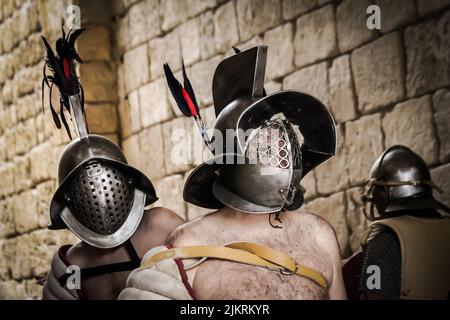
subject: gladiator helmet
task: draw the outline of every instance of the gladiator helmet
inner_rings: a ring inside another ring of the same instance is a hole
[[[384,151],[374,163],[371,169],[370,180],[368,180],[365,186],[365,191],[362,196],[362,201],[367,204],[370,204],[370,212],[366,212],[366,215],[369,220],[373,220],[395,212],[404,212],[405,214],[414,210],[442,210],[450,214],[450,209],[433,198],[432,189],[440,190],[431,180],[429,169],[424,161],[421,157],[406,146],[398,145],[394,145]],[[373,207],[375,206],[380,216],[375,218]]]
[[[50,222],[49,229],[61,229],[68,228],[83,241],[98,248],[108,248],[115,247],[123,243],[133,235],[140,223],[144,212],[144,207],[158,200],[153,185],[147,177],[138,170],[128,165],[126,158],[120,148],[113,142],[105,137],[89,133],[84,110],[83,90],[76,73],[75,62],[82,62],[75,50],[74,45],[75,39],[84,29],[78,29],[65,35],[56,42],[56,55],[47,41],[43,36],[46,53],[43,84],[47,84],[50,88],[50,106],[53,118],[57,127],[61,128],[60,117],[71,139],[71,131],[65,119],[64,111],[68,112],[73,120],[77,136],[64,149],[58,162],[58,187],[51,201],[50,208]],[[51,89],[54,84],[58,87],[60,94],[60,115],[58,116],[51,103]],[[46,75],[46,69],[51,70],[51,75]]]
[[[283,210],[296,210],[303,204],[303,193],[299,181],[315,167],[335,154],[336,150],[336,136],[333,118],[324,105],[317,99],[307,94],[292,90],[278,91],[267,96],[263,86],[267,52],[267,46],[260,46],[235,54],[219,63],[213,78],[213,95],[216,118],[211,141],[214,157],[198,166],[187,179],[183,193],[185,201],[205,208],[218,209],[225,205],[243,212],[254,213],[274,213]]]

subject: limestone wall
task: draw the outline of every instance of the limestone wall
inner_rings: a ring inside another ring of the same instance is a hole
[[[192,219],[208,211],[183,203],[181,195],[185,178],[205,154],[192,153],[191,144],[200,139],[192,119],[183,118],[170,97],[163,76],[162,63],[168,62],[179,77],[180,63],[183,58],[209,128],[214,122],[211,88],[212,74],[219,61],[232,53],[231,46],[247,49],[256,44],[269,45],[266,87],[268,92],[283,89],[296,89],[310,93],[323,100],[333,113],[338,124],[339,149],[337,156],[309,174],[302,182],[307,191],[305,209],[323,216],[336,228],[343,257],[358,249],[362,234],[367,224],[360,211],[359,188],[367,178],[371,164],[384,148],[397,143],[405,144],[423,156],[430,166],[435,182],[446,190],[450,189],[450,149],[449,130],[450,106],[450,0],[410,0],[384,1],[346,0],[338,1],[316,0],[149,0],[75,1],[81,8],[82,24],[90,28],[79,39],[80,56],[87,61],[79,70],[86,92],[88,116],[92,131],[107,135],[123,147],[131,164],[144,171],[153,180],[161,200],[156,204],[170,207],[187,219]],[[0,8],[0,298],[39,297],[41,288],[35,282],[35,277],[46,273],[51,257],[59,245],[77,241],[68,231],[47,231],[49,202],[56,185],[56,166],[59,154],[68,140],[65,132],[55,129],[48,110],[41,113],[41,74],[43,63],[43,52],[39,37],[41,33],[54,40],[60,35],[60,22],[70,1],[44,0],[2,0]],[[379,4],[382,16],[381,31],[366,29],[366,7],[372,3]],[[180,164],[171,161],[173,149],[180,142],[171,134],[181,127],[188,130],[182,150],[186,161]],[[450,205],[450,192],[436,196]]]
[[[180,1],[172,0],[160,2],[152,0],[129,3],[125,6],[125,12],[118,22],[117,43],[123,62],[119,67],[119,91],[123,146],[134,164],[146,172],[155,182],[160,198],[159,204],[172,208],[189,220],[207,212],[184,202],[180,196],[184,181],[197,159],[189,146],[190,139],[199,139],[192,121],[181,116],[167,92],[162,73],[162,63],[167,62],[178,71],[183,58],[209,127],[214,121],[211,88],[212,75],[218,62],[232,53],[232,44],[243,50],[257,44],[269,45],[265,87],[270,92],[281,89],[296,89],[313,94],[328,105],[338,124],[338,155],[305,177],[303,184],[307,189],[305,209],[323,216],[331,222],[337,232],[343,257],[359,248],[362,234],[367,225],[360,209],[360,187],[368,177],[371,164],[384,149],[394,144],[405,144],[423,156],[432,169],[433,177],[444,187],[449,186],[450,158],[449,132],[450,84],[450,18],[449,1],[360,1],[292,0]],[[171,136],[173,131],[184,126],[192,130],[194,137],[187,137],[186,152],[191,164],[180,165],[170,162],[172,147],[178,141]],[[374,2],[381,7],[381,30],[369,30],[366,26],[366,8]],[[450,204],[450,193],[437,196]]]
[[[49,222],[49,203],[57,185],[57,164],[60,153],[69,140],[65,130],[57,130],[52,120],[48,103],[48,90],[45,91],[45,113],[42,112],[41,94],[41,84],[44,53],[40,35],[47,37],[52,45],[61,34],[61,19],[65,17],[66,8],[73,1],[47,0],[2,0],[0,4],[0,218],[0,298],[40,298],[42,286],[37,284],[35,280],[47,272],[52,256],[61,245],[76,242],[77,238],[68,231],[51,231],[46,229]],[[87,13],[83,18],[82,25],[90,27],[89,31],[80,38],[80,54],[87,62],[80,67],[86,98],[86,110],[91,132],[104,134],[118,143],[117,85],[115,63],[111,57],[112,27],[103,20],[92,21]],[[54,105],[59,106],[57,91],[53,99]],[[86,12],[95,13],[94,8]]]

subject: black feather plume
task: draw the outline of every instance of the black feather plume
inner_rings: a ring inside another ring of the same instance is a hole
[[[184,82],[183,84],[186,91],[190,97],[196,109],[197,113],[198,115],[199,113],[199,109],[195,94],[191,84],[187,76],[185,68],[184,61],[182,61],[182,71]]]
[[[178,106],[180,110],[185,116],[190,117],[191,113],[189,108],[182,94],[182,86],[180,82],[176,79],[171,69],[167,63],[163,65],[166,78],[168,85],[174,99]]]
[[[185,68],[184,61],[182,61],[182,73],[184,81],[184,87],[175,77],[173,73],[168,64],[164,64],[164,70],[167,82],[170,90],[181,112],[187,117],[192,117],[195,121],[198,127],[203,140],[209,149],[214,153],[214,149],[208,136],[208,134],[201,116],[193,88],[187,76]]]
[[[44,89],[44,83],[49,89],[49,103],[53,119],[57,128],[61,128],[61,120],[70,138],[71,136],[64,112],[64,108],[70,113],[69,96],[80,94],[81,98],[81,106],[83,114],[85,113],[84,108],[84,97],[83,90],[76,72],[76,62],[83,63],[75,48],[75,41],[85,29],[78,29],[74,31],[70,30],[67,36],[67,38],[63,28],[61,37],[56,42],[56,55],[45,37],[41,36],[46,51],[45,60],[43,71],[42,89]],[[60,95],[60,116],[55,110],[52,103],[52,93],[53,85],[58,87]],[[42,101],[44,109],[44,92],[42,92]],[[47,74],[47,69],[51,74]]]

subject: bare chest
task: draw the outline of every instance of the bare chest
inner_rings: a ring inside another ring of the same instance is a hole
[[[195,269],[188,271],[188,276],[198,299],[327,299],[328,295],[320,286],[308,279],[297,275],[286,275],[267,269],[228,261],[208,260]],[[330,282],[332,274],[332,268],[328,258],[321,251],[314,241],[314,237],[307,226],[287,226],[282,229],[275,229],[265,224],[259,225],[259,221],[255,221],[254,227],[244,228],[237,224],[234,229],[232,225],[222,226],[211,221],[204,221],[197,224],[188,224],[186,230],[180,230],[179,235],[175,237],[174,245],[178,247],[192,245],[222,245],[234,241],[245,241],[259,243],[288,254],[300,263],[319,272]]]

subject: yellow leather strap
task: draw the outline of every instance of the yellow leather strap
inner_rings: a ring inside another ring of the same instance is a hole
[[[163,260],[168,259],[211,258],[225,260],[263,267],[267,268],[271,270],[279,271],[285,274],[296,274],[307,278],[315,282],[327,291],[328,284],[325,278],[318,272],[312,269],[297,263],[293,258],[281,252],[259,244],[244,242],[234,242],[222,247],[218,246],[190,246],[170,249],[159,252],[152,256],[142,263],[140,268],[148,268],[153,266]]]
[[[297,262],[290,256],[282,252],[263,245],[253,243],[245,242],[234,242],[226,246],[233,248],[247,251],[252,253],[285,269],[290,273],[300,275],[312,280],[318,284],[326,290],[328,289],[328,284],[325,278],[318,272],[311,268],[305,266]]]

